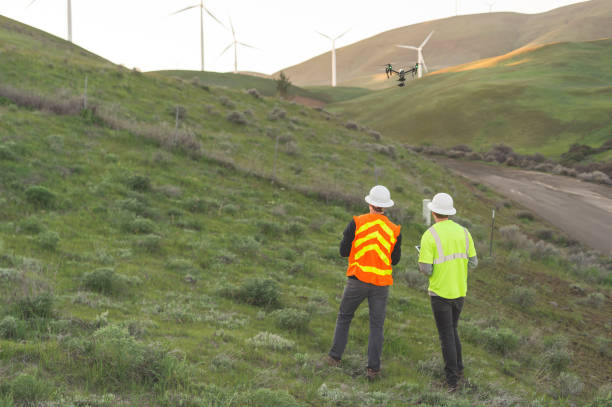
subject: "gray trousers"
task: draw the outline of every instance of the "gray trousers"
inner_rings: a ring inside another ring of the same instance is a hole
[[[335,329],[333,344],[331,349],[329,355],[340,360],[345,349],[348,339],[349,328],[355,312],[364,299],[368,298],[370,329],[368,344],[368,368],[375,370],[380,370],[380,361],[384,337],[383,334],[383,327],[386,314],[386,304],[389,290],[389,286],[378,286],[371,284],[362,282],[356,279],[348,278],[340,306]]]

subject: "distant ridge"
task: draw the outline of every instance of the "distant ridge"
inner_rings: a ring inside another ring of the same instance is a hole
[[[416,52],[398,48],[394,44],[420,44],[432,29],[436,31],[424,51],[425,59],[429,68],[433,71],[473,61],[505,54],[522,47],[557,42],[579,42],[612,37],[612,0],[592,0],[533,15],[514,13],[490,13],[460,16],[421,23],[388,31],[337,50],[338,83],[345,86],[359,86],[373,88],[389,87],[389,82],[375,80],[380,74],[375,67],[392,61],[401,61],[408,65],[416,63]],[[297,86],[329,85],[330,80],[329,65],[330,57],[329,52],[283,70]]]

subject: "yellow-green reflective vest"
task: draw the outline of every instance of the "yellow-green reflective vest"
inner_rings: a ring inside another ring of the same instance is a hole
[[[419,262],[433,265],[433,273],[429,279],[429,290],[439,296],[448,299],[453,299],[466,296],[467,290],[468,258],[476,255],[473,239],[467,229],[450,220],[444,220],[435,224],[424,233],[421,239],[421,245],[419,257]]]

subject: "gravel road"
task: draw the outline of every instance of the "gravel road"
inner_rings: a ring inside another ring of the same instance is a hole
[[[603,253],[612,254],[612,187],[583,181],[573,178],[480,163],[442,158],[436,158],[435,161],[473,181],[479,182],[527,208],[585,245]]]

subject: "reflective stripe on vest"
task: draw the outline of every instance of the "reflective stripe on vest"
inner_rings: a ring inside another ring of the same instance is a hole
[[[438,258],[434,259],[433,264],[440,264],[449,261],[457,259],[468,259],[469,249],[469,237],[467,229],[465,227],[464,229],[466,244],[466,249],[465,253],[456,253],[445,256],[443,252],[441,240],[439,235],[433,226],[428,229],[432,235],[435,242],[438,255]]]

